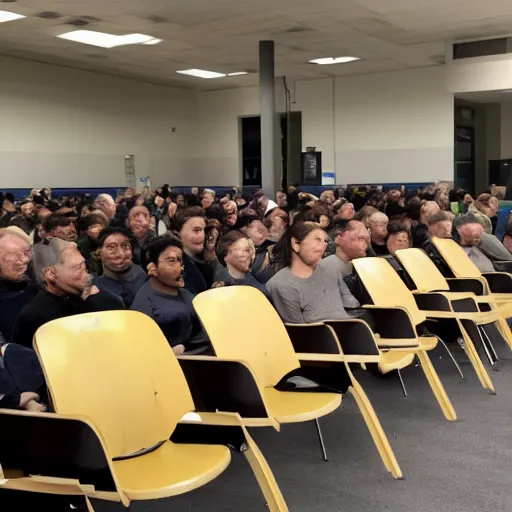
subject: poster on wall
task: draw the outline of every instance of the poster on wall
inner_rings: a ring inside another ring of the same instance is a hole
[[[136,183],[135,176],[135,170],[134,155],[124,155],[125,181],[127,188],[135,188]]]

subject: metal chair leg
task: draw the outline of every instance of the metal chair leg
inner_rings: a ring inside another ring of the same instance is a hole
[[[494,357],[495,361],[499,361],[499,358],[493,345],[486,331],[485,330],[484,326],[481,326],[481,328],[482,332],[487,340],[488,344],[488,346],[490,349]]]
[[[328,462],[328,459],[325,446],[324,444],[323,437],[319,423],[319,419],[315,419],[315,424],[320,445],[324,462]]]
[[[493,360],[492,356],[490,353],[486,343],[484,339],[483,338],[481,331],[480,326],[477,326],[477,331],[479,335],[485,354],[490,364],[494,367],[494,366],[496,362],[497,361]]]
[[[399,379],[404,395],[404,397],[408,397],[407,391],[402,377],[401,374],[400,370],[398,369],[397,371]]]
[[[461,369],[454,357],[453,355],[444,341],[441,337],[437,336],[438,339],[441,343],[445,349],[451,359],[453,363],[456,367],[462,379],[464,380],[465,378]]]

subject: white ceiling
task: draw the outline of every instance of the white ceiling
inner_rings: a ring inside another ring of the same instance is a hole
[[[0,24],[0,54],[26,58],[177,86],[210,89],[254,85],[258,83],[257,73],[239,77],[204,80],[176,74],[181,69],[198,68],[227,73],[258,68],[258,41],[268,39],[276,41],[276,75],[285,75],[292,80],[370,73],[436,65],[444,56],[444,41],[448,39],[465,39],[508,34],[512,25],[512,2],[507,0],[18,0],[0,0],[0,9],[10,10],[28,16],[21,20]],[[137,32],[164,39],[161,44],[154,46],[128,46],[107,50],[59,39],[53,36],[74,29],[69,23],[77,19],[89,21],[88,29],[118,34]],[[360,56],[363,61],[331,66],[319,66],[306,63],[315,57]],[[47,20],[37,16],[44,11],[58,12],[59,18]]]

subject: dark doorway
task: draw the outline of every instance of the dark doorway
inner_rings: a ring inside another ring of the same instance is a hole
[[[242,137],[242,155],[243,177],[243,186],[256,186],[261,187],[262,183],[261,164],[261,129],[260,116],[254,116],[252,117],[245,117],[241,119]]]

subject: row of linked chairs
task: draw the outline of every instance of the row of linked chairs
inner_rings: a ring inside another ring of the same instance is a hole
[[[372,364],[382,373],[397,372],[412,364],[419,364],[446,420],[455,421],[457,415],[428,353],[439,343],[440,337],[419,330],[426,321],[456,321],[469,359],[482,386],[494,394],[494,386],[479,354],[486,352],[492,365],[495,361],[494,343],[505,343],[512,348],[511,332],[504,318],[512,317],[512,278],[507,274],[481,275],[452,240],[433,241],[456,277],[446,280],[424,252],[417,249],[398,251],[397,258],[417,289],[411,291],[386,259],[364,257],[353,264],[372,301],[367,306],[376,322],[373,332],[363,320],[328,321],[310,325],[284,325],[267,299],[256,289],[242,286],[213,289],[197,296],[193,304],[213,344],[214,356],[175,356],[157,325],[149,317],[134,311],[101,312],[60,319],[42,326],[35,335],[34,346],[44,371],[54,413],[36,413],[0,410],[0,432],[5,442],[0,443],[0,491],[78,496],[93,510],[94,499],[114,501],[128,507],[133,500],[153,500],[187,493],[215,479],[229,466],[232,454],[243,454],[254,474],[270,512],[281,512],[289,509],[264,456],[248,432],[253,427],[280,428],[284,423],[315,422],[323,458],[327,460],[319,419],[341,406],[343,394],[352,393],[387,471],[398,480],[403,474],[384,430],[354,370]]]

